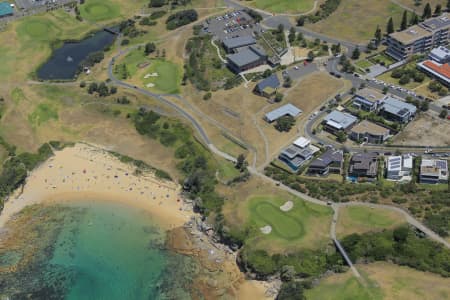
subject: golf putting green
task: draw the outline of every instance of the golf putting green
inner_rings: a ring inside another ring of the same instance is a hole
[[[27,19],[17,26],[17,30],[18,36],[23,37],[30,38],[34,40],[49,40],[58,34],[58,30],[51,21],[46,19],[40,18],[31,18]]]
[[[118,5],[107,0],[87,0],[86,3],[80,6],[80,13],[83,18],[90,21],[101,21],[106,20],[113,19],[120,16],[120,8]]]

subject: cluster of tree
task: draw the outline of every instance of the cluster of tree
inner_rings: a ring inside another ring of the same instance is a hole
[[[315,23],[321,20],[326,18],[330,15],[337,9],[341,2],[341,0],[326,0],[315,13],[307,16],[302,16],[297,19],[297,26],[303,26],[306,20],[311,23]]]
[[[156,45],[152,42],[148,42],[150,43],[145,44],[144,52],[147,56],[148,55],[152,53],[155,52],[156,48]]]
[[[140,30],[136,27],[136,23],[135,20],[130,19],[122,21],[119,25],[119,31],[125,36],[132,38],[148,33],[146,32],[148,31]]]
[[[297,34],[294,27],[291,27],[289,31],[288,39],[290,43],[293,43],[297,38]],[[303,36],[302,37],[303,39]]]
[[[261,22],[263,19],[263,17],[259,13],[255,11],[250,9],[246,9],[245,12],[257,23]]]
[[[331,50],[334,56],[335,54],[335,56],[341,53],[341,44],[339,43],[337,44],[335,44],[331,45]]]
[[[79,74],[80,73],[86,68],[89,68],[100,62],[104,59],[104,52],[102,51],[99,51],[91,53],[80,63],[77,70]]]
[[[420,101],[416,99],[413,99],[413,98],[409,96],[405,98],[406,102],[415,105],[419,110],[424,111],[428,111],[429,107],[429,102],[427,101]]]
[[[144,17],[139,21],[139,25],[150,26],[155,26],[157,23],[158,22],[153,20],[149,17]]]
[[[289,132],[292,127],[294,126],[295,122],[295,118],[289,115],[285,116],[284,116],[277,119],[274,126],[278,131],[283,132]]]
[[[162,17],[163,16],[167,13],[167,12],[163,10],[159,10],[159,11],[152,12],[149,18],[153,20],[155,20]]]
[[[89,84],[87,90],[89,94],[97,93],[100,97],[104,97],[117,93],[117,89],[115,86],[111,86],[109,89],[105,82],[98,83],[94,82],[93,82]]]
[[[450,277],[450,250],[440,244],[422,236],[425,235],[411,230],[408,226],[403,226],[392,230],[386,230],[378,233],[354,234],[344,237],[341,241],[342,246],[346,249],[347,253],[352,261],[357,262],[363,260],[366,262],[375,261],[389,261],[401,265],[405,265],[423,271],[427,271],[439,274],[445,277]]]
[[[248,165],[248,163],[245,158],[246,157],[242,154],[241,153],[238,157],[235,165],[236,169],[240,170],[240,172],[244,172],[246,169]]]
[[[202,61],[202,57],[205,53],[208,46],[207,44],[211,39],[207,37],[194,37],[187,42],[186,47],[186,51],[189,55],[189,59],[185,65],[185,77],[187,77],[182,80],[189,79],[192,84],[196,86],[196,88],[205,91],[209,91],[211,88],[211,84],[209,80],[205,74],[206,68]]]
[[[341,69],[343,72],[350,73],[354,73],[356,68],[355,67],[348,59],[344,53],[340,58],[339,63],[341,65]]]
[[[51,147],[48,143],[44,144],[39,148],[37,153],[30,153],[26,152],[16,155],[14,146],[9,145],[4,139],[0,137],[2,145],[6,145],[5,149],[10,149],[9,154],[10,158],[4,161],[0,175],[0,212],[3,207],[4,199],[25,182],[28,172],[32,170],[40,163],[48,159],[53,153]]]
[[[137,131],[141,134],[160,141],[164,146],[171,147],[180,144],[175,150],[175,158],[178,160],[177,167],[185,177],[184,184],[184,189],[194,201],[195,210],[207,215],[211,212],[219,212],[223,204],[223,198],[215,192],[215,186],[217,183],[215,179],[215,171],[208,157],[208,153],[199,143],[195,141],[189,129],[182,123],[175,121],[170,123],[166,121],[157,113],[144,109],[140,109],[133,117],[134,124]]]
[[[179,11],[169,16],[166,21],[166,26],[168,30],[172,30],[182,26],[186,25],[195,21],[198,19],[198,14],[194,9],[191,9],[187,10]]]
[[[186,5],[191,3],[191,0],[150,0],[149,5],[147,6],[154,8],[163,7],[161,6],[170,5],[172,9],[179,5],[186,6]]]
[[[423,82],[425,78],[425,75],[417,69],[405,67],[406,68],[398,68],[393,70],[391,74],[391,78],[399,79],[399,84],[402,85],[408,84],[412,79],[415,82]]]
[[[359,47],[356,47],[353,51],[351,57],[354,61],[355,60],[359,59],[361,53],[360,52]]]
[[[81,22],[82,20],[83,22],[83,19],[80,13],[80,11],[78,6],[79,5],[75,6],[74,10],[76,17],[77,20]]]
[[[440,95],[438,96],[446,96],[448,93],[448,89],[443,86],[442,84],[437,81],[433,80],[428,85],[428,89],[432,92],[436,92]]]
[[[276,30],[269,31],[275,38],[278,42],[283,42],[285,40],[284,31],[284,25],[280,24],[279,24]]]
[[[149,7],[155,7],[153,8],[161,7],[167,4],[167,0],[150,0],[149,5]]]
[[[128,96],[124,96],[116,98],[116,102],[119,104],[126,105],[130,103],[131,101],[126,97]]]

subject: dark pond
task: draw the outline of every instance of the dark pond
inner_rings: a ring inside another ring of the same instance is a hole
[[[101,30],[94,34],[79,42],[65,42],[61,48],[54,50],[52,55],[47,62],[40,67],[37,71],[37,78],[44,80],[69,80],[75,78],[79,64],[90,54],[94,52],[101,51],[112,44],[115,38],[115,35],[109,32]]]

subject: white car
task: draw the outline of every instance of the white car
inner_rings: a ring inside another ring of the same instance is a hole
[[[295,70],[299,70],[299,67],[297,66],[294,67]]]

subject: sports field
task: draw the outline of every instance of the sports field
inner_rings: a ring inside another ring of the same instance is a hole
[[[403,216],[399,213],[379,208],[373,208],[362,206],[349,206],[339,208],[339,217],[336,229],[338,237],[342,237],[354,233],[361,233],[371,231],[376,231],[384,229],[393,228],[405,223],[406,222]]]
[[[296,0],[298,1],[290,0],[255,0],[249,3],[257,8],[271,12],[278,13],[293,13],[291,14],[307,12],[314,8],[314,0]]]
[[[155,86],[149,89],[154,90],[164,93],[171,94],[179,92],[179,87],[181,83],[181,72],[179,66],[172,62],[161,59],[155,59],[150,61],[150,65],[145,71],[144,78],[148,74],[153,74],[157,76],[150,76],[143,79],[144,85],[152,84]]]
[[[395,29],[399,27],[401,18],[403,11],[401,7],[389,0],[346,0],[341,2],[337,10],[327,18],[314,24],[310,24],[306,25],[309,29],[330,36],[358,43],[367,43],[373,36],[378,24],[384,32],[389,18],[393,17]]]
[[[364,287],[353,277],[350,270],[343,274],[339,274],[333,275],[324,279],[314,288],[305,292],[307,299],[316,300],[339,300],[343,299],[360,300],[376,300],[380,299],[401,300],[419,300],[450,299],[450,279],[441,277],[437,275],[418,271],[410,268],[382,262],[378,262],[366,265],[357,265],[358,270],[360,270],[368,283],[368,286]]]
[[[247,216],[248,224],[254,232],[255,236],[250,238],[247,242],[258,248],[277,250],[295,248],[316,248],[324,245],[328,240],[327,234],[331,220],[332,212],[330,208],[309,203],[296,197],[280,195],[255,195],[248,198],[246,201]],[[288,211],[283,211],[279,208],[288,201],[293,201],[293,207]],[[261,227],[270,226],[272,231],[268,234],[261,233]]]
[[[108,0],[88,0],[82,5],[80,5],[80,13],[83,19],[90,21],[101,21],[110,20],[116,18],[120,16],[120,6],[112,1]]]

